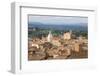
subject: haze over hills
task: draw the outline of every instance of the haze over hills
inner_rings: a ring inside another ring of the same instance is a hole
[[[30,22],[32,23],[28,23],[28,28],[35,28],[42,29],[46,29],[59,30],[67,30],[80,31],[87,31],[88,29],[88,24],[86,23],[78,23],[72,24],[74,23],[70,24],[65,23],[67,24],[63,23],[65,24],[59,24],[55,23],[57,24],[50,23],[52,24],[47,24],[39,22]]]

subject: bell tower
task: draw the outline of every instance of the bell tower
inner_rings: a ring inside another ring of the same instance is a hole
[[[51,31],[49,31],[49,33],[47,37],[47,41],[50,42],[52,41],[52,36],[53,38]]]

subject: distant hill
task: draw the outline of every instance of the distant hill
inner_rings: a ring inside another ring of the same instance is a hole
[[[33,23],[29,23],[28,26],[29,28],[33,28],[44,29],[48,29],[61,30],[74,30],[72,31],[76,30],[83,31],[87,31],[88,30],[88,26],[87,23],[83,23],[71,24],[45,24],[38,22],[31,22]]]

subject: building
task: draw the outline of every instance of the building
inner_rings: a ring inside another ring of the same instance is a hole
[[[49,33],[47,37],[47,41],[50,42],[52,41],[52,34],[50,30]]]
[[[72,31],[68,32],[65,32],[63,35],[63,39],[66,40],[70,40],[71,39]]]
[[[57,46],[61,46],[61,43],[57,40],[52,40],[51,44],[52,42],[52,44]]]
[[[74,46],[74,50],[75,52],[79,52],[80,50],[80,44],[79,43],[75,43]]]

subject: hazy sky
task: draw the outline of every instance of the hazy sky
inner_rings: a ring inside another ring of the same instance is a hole
[[[88,18],[86,17],[81,17],[75,16],[77,17],[73,16],[68,16],[64,17],[60,16],[41,16],[29,15],[29,19],[28,17],[29,21],[29,23],[32,22],[38,22],[48,24],[70,24],[83,23],[88,23]]]

